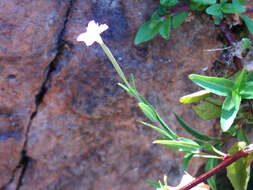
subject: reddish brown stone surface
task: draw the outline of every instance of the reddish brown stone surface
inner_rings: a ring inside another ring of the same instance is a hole
[[[187,78],[190,73],[206,74],[203,69],[212,65],[218,53],[207,53],[203,50],[221,47],[217,39],[217,31],[212,21],[205,15],[197,15],[194,20],[173,31],[169,42],[158,36],[152,41],[136,46],[132,42],[139,26],[151,15],[152,11],[157,5],[156,1],[136,1],[132,0],[124,1],[83,0],[67,1],[27,1],[24,5],[14,1],[0,1],[0,7],[9,6],[10,11],[18,10],[23,8],[25,14],[30,10],[28,16],[22,14],[18,16],[19,21],[4,34],[9,36],[13,41],[8,42],[7,38],[0,38],[6,40],[7,54],[0,53],[6,64],[0,64],[0,70],[4,73],[1,77],[0,84],[9,90],[0,92],[1,103],[4,111],[9,111],[16,114],[15,123],[21,122],[19,128],[10,127],[12,122],[3,113],[3,122],[10,131],[20,131],[18,137],[14,136],[5,140],[0,140],[0,159],[4,158],[0,165],[0,175],[11,176],[13,170],[19,161],[20,152],[23,148],[24,134],[32,113],[35,109],[34,99],[45,78],[46,68],[54,57],[58,38],[65,19],[66,10],[71,9],[65,28],[66,33],[60,41],[66,44],[59,49],[53,72],[46,86],[48,90],[38,108],[38,112],[33,119],[28,136],[27,155],[30,159],[22,179],[19,190],[48,190],[62,189],[89,190],[102,189],[107,190],[154,189],[143,180],[150,179],[155,180],[162,179],[164,173],[168,176],[169,185],[177,185],[183,173],[181,166],[181,162],[183,154],[171,151],[161,146],[151,144],[158,135],[155,131],[140,125],[136,120],[146,120],[138,108],[136,100],[125,93],[117,84],[120,80],[104,53],[97,44],[89,47],[75,40],[78,35],[85,30],[88,21],[94,19],[100,23],[107,23],[110,29],[103,34],[104,41],[108,45],[127,75],[134,74],[138,91],[153,104],[164,119],[176,133],[182,136],[188,136],[175,120],[172,111],[174,111],[199,130],[209,135],[214,135],[212,128],[213,121],[203,122],[192,112],[189,106],[182,105],[177,101],[181,96],[200,89]],[[205,160],[199,159],[192,162],[190,172],[194,175]],[[23,27],[27,16],[31,19],[27,22],[32,24],[22,33],[18,30]],[[5,79],[11,74],[16,75],[14,79]],[[8,181],[8,176],[0,185]],[[11,185],[19,183],[15,179]],[[22,56],[13,61],[16,55]],[[16,18],[12,21],[8,19],[8,23],[13,23]],[[13,162],[7,163],[12,158]]]
[[[0,188],[9,182],[14,174],[14,170],[18,165],[21,158],[21,152],[23,148],[25,139],[25,135],[32,113],[36,110],[35,97],[38,93],[46,76],[46,68],[54,58],[57,48],[57,44],[60,31],[63,24],[63,18],[66,13],[67,7],[64,1],[54,2],[47,0],[32,1],[32,0],[21,1],[15,0],[1,0],[0,3],[0,88]]]

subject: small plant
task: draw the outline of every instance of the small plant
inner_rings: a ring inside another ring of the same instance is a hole
[[[201,118],[205,119],[209,119],[221,116],[220,122],[222,131],[227,132],[231,127],[238,112],[240,108],[241,100],[244,99],[253,99],[253,72],[246,74],[246,69],[243,69],[235,80],[231,80],[224,78],[210,77],[192,74],[189,77],[193,82],[206,89],[209,96],[209,91],[217,95],[226,97],[222,105],[218,99],[208,99],[206,103],[198,106],[194,107],[196,112]],[[189,101],[185,102],[184,99],[186,98],[181,98],[181,103],[188,103]],[[213,112],[215,116],[209,116],[205,114],[207,114]],[[205,94],[202,94],[198,97],[203,97]],[[191,104],[194,101],[190,101]]]
[[[134,76],[131,74],[129,82],[109,49],[104,43],[100,35],[104,31],[109,27],[106,25],[99,25],[92,21],[88,25],[87,32],[79,35],[77,40],[85,42],[89,46],[95,42],[99,43],[102,48],[112,63],[119,76],[120,76],[124,83],[118,83],[128,94],[134,97],[139,101],[138,106],[146,116],[152,123],[140,121],[140,123],[157,131],[161,136],[152,143],[161,144],[173,150],[178,151],[185,152],[183,163],[183,169],[186,170],[190,160],[194,157],[200,157],[207,158],[206,167],[207,172],[180,188],[180,190],[188,190],[207,179],[210,186],[213,190],[217,189],[215,178],[216,173],[226,168],[229,179],[236,190],[246,190],[250,175],[249,171],[253,150],[253,146],[249,141],[242,127],[243,122],[252,122],[251,119],[253,119],[252,113],[248,114],[248,108],[252,108],[251,104],[241,107],[241,99],[253,99],[253,72],[248,73],[245,69],[238,73],[233,77],[229,79],[203,76],[193,74],[189,76],[192,81],[206,89],[206,90],[182,97],[180,100],[183,103],[191,103],[203,101],[205,105],[201,107],[203,110],[214,111],[210,105],[217,106],[220,112],[213,114],[217,117],[221,116],[221,127],[223,132],[230,132],[231,135],[226,136],[223,138],[208,136],[196,130],[175,113],[175,116],[179,124],[193,137],[192,139],[179,136],[167,125],[154,108],[137,90],[135,83]],[[233,136],[237,136],[238,140],[230,149],[227,154],[221,151],[222,145]],[[159,190],[168,190],[166,176],[164,179],[164,185],[160,182],[147,181]],[[223,103],[220,99],[210,97],[211,93],[226,97]],[[235,127],[231,127],[235,119],[242,120],[242,122],[235,125]],[[200,116],[208,118],[215,116],[203,115],[201,112]],[[223,162],[218,163],[218,159]]]
[[[229,0],[219,0],[221,1],[213,0],[189,0],[189,5],[176,9],[170,9],[178,4],[178,0],[160,0],[159,8],[153,13],[151,17],[148,21],[141,25],[136,35],[134,43],[137,45],[144,42],[148,41],[154,37],[159,33],[164,39],[168,40],[170,36],[171,30],[179,27],[184,21],[188,15],[190,11],[204,11],[208,14],[212,16],[215,24],[219,24],[225,19],[227,14],[231,14],[240,13],[240,17],[244,22],[250,33],[253,34],[253,21],[246,15],[242,15],[247,13],[247,11],[244,7],[247,1],[243,0],[233,0],[230,3]]]

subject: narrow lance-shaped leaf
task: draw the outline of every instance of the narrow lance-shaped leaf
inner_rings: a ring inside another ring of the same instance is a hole
[[[175,113],[174,114],[175,116],[180,125],[188,132],[193,136],[197,138],[198,139],[206,141],[217,141],[221,140],[219,138],[211,137],[207,136],[202,133],[201,133],[192,127],[188,124]]]
[[[139,122],[144,125],[152,128],[164,136],[171,140],[173,139],[173,137],[172,139],[169,133],[168,135],[168,132],[160,128],[148,123],[141,121]]]
[[[179,136],[170,129],[167,125],[162,119],[159,115],[160,114],[156,113],[157,117],[158,120],[160,124],[168,133],[168,135],[169,133],[173,140],[174,138],[176,140]]]
[[[151,185],[157,188],[161,188],[162,187],[160,183],[159,182],[155,182],[151,180],[146,180],[144,181]]]
[[[189,94],[180,98],[180,103],[186,104],[195,103],[193,102],[198,102],[210,96],[211,92],[207,90],[202,90],[191,94]]]
[[[202,87],[210,91],[215,94],[222,96],[226,96],[230,94],[232,92],[234,84],[233,82],[229,80],[224,78],[210,77],[193,74],[192,73],[189,77],[193,82]]]
[[[132,88],[129,88],[126,86],[120,83],[117,84],[121,87],[132,96],[136,96],[135,95],[131,89]]]
[[[136,88],[134,77],[134,76],[131,72],[131,76],[130,74],[131,78],[131,80],[132,86],[135,92],[137,91]]]
[[[189,162],[193,156],[195,154],[190,153],[186,153],[184,156],[183,162],[182,165],[183,170],[186,171],[188,166]]]
[[[208,171],[215,167],[217,163],[217,159],[216,159],[211,158],[207,159],[205,166],[205,171]],[[210,186],[212,190],[217,190],[216,181],[216,175],[213,175],[213,176],[207,179],[207,181]]]
[[[148,105],[144,103],[140,102],[139,101],[138,105],[145,115],[153,122],[157,121],[156,114],[154,110]]]
[[[200,145],[199,145],[196,143],[187,142],[183,141],[167,140],[157,140],[152,143],[159,144],[160,144],[164,145],[170,149],[178,151],[180,151],[194,153],[199,153],[199,151]]]

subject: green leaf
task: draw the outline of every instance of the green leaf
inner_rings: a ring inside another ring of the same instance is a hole
[[[253,22],[248,16],[244,15],[240,15],[240,16],[244,22],[248,29],[251,34],[253,34]]]
[[[178,151],[180,151],[192,153],[199,153],[199,151],[200,145],[197,143],[193,141],[191,142],[180,141],[170,140],[157,140],[152,143],[159,144],[160,144],[164,145],[170,149]]]
[[[209,98],[207,98],[203,101],[210,103],[219,107],[222,107],[223,101],[217,98],[207,97]]]
[[[204,5],[211,5],[216,3],[216,0],[192,0],[192,2]]]
[[[217,164],[217,159],[210,158],[206,160],[205,167],[205,171],[208,171],[215,167]],[[213,176],[207,179],[207,181],[212,190],[217,190],[216,181],[216,175],[213,175]]]
[[[124,89],[124,90],[130,94],[130,95],[135,96],[134,92],[126,86],[120,83],[117,84]]]
[[[250,142],[245,132],[241,126],[238,131],[237,136],[238,141],[243,141],[247,143],[248,146],[250,144]]]
[[[141,43],[145,42],[153,38],[159,31],[159,30],[161,23],[154,23],[150,20],[148,21],[143,24],[142,24],[137,33],[134,41],[135,45],[137,45]],[[156,25],[151,27],[152,24],[154,24]]]
[[[159,182],[155,182],[151,180],[146,180],[144,181],[151,185],[157,188],[161,188],[161,186]]]
[[[248,73],[247,78],[247,82],[253,82],[253,71],[252,71]]]
[[[193,10],[202,11],[208,6],[206,5],[201,3],[202,0],[190,0],[190,8]]]
[[[243,99],[253,99],[253,81],[251,82],[246,82],[245,86],[240,90],[240,95],[241,95]]]
[[[173,139],[169,133],[167,131],[153,125],[142,121],[139,121],[140,123],[144,125],[152,128],[164,136],[171,140]]]
[[[186,153],[184,156],[183,162],[182,165],[183,170],[186,171],[188,166],[189,162],[193,156],[195,154],[190,153]]]
[[[238,4],[243,5],[246,3],[246,0],[232,0],[233,5],[234,4]]]
[[[167,16],[169,17],[164,21],[163,22],[160,26],[159,30],[160,34],[164,39],[168,40],[170,35],[171,27],[171,16]]]
[[[224,78],[210,77],[193,74],[192,73],[189,77],[193,82],[202,87],[210,91],[215,94],[222,96],[226,96],[232,92],[234,84],[233,82],[229,80]]]
[[[249,38],[243,38],[241,41],[243,45],[243,49],[244,53],[247,49],[249,49],[251,45],[251,42]]]
[[[222,11],[221,6],[220,4],[214,4],[210,6],[206,9],[206,12],[207,14],[219,17],[222,17],[223,15]]]
[[[232,94],[227,96],[223,104],[222,108],[222,112],[220,121],[222,130],[224,132],[228,131],[231,126],[232,125],[237,113],[239,109],[239,107],[238,105],[241,101],[241,97],[235,93],[234,92],[232,96]]]
[[[139,102],[138,105],[144,114],[153,122],[157,121],[156,113],[155,112],[152,107],[142,102]]]
[[[185,19],[188,15],[188,11],[181,11],[183,12],[179,12],[174,15],[172,21],[172,25],[173,29],[175,29],[181,25],[184,21]]]
[[[234,85],[234,90],[239,93],[241,89],[242,88],[244,87],[247,79],[246,70],[247,69],[243,69],[240,73],[240,74],[237,78]]]
[[[200,118],[204,120],[208,120],[217,118],[221,116],[221,106],[218,106],[208,102],[204,102],[204,103],[199,104],[195,106],[192,106],[192,107],[195,112]]]
[[[193,102],[198,102],[205,99],[210,96],[211,92],[207,90],[202,90],[197,92],[181,97],[179,101],[180,101],[180,103],[186,104],[195,103]]]
[[[193,136],[197,138],[198,139],[206,141],[216,141],[220,140],[219,138],[211,137],[207,136],[200,132],[195,129],[187,123],[182,119],[175,113],[174,114],[175,116],[180,125],[189,133]]]
[[[136,87],[134,77],[134,76],[131,72],[131,76],[130,74],[131,78],[132,86],[136,93],[136,90],[137,92]]]
[[[220,4],[224,4],[225,3],[229,1],[227,0],[220,0]]]
[[[227,175],[235,190],[246,190],[247,188],[248,183],[250,175],[250,162],[252,158],[252,155],[249,155],[249,156],[241,158],[233,163],[229,166],[227,168]],[[230,156],[234,155],[236,153],[246,146],[246,143],[244,142],[237,142],[236,144],[232,146],[230,150],[228,152]]]
[[[227,4],[223,4],[222,7],[222,11],[225,13],[241,13],[246,11],[246,9],[242,6],[239,4],[225,3]]]
[[[176,140],[179,136],[170,129],[167,125],[162,119],[159,115],[160,114],[156,113],[157,118],[160,124],[168,133],[169,135],[170,133],[171,138],[175,139]]]
[[[160,4],[157,10],[157,12],[159,16],[163,16],[168,15],[170,11],[168,10],[168,6],[162,5]]]
[[[177,4],[178,2],[178,0],[160,0],[160,4],[166,6],[173,6]]]
[[[221,23],[221,19],[223,19],[216,16],[213,16],[214,21],[215,25],[219,25]]]

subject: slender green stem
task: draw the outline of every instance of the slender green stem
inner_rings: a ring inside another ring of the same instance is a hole
[[[116,60],[111,52],[107,46],[103,43],[100,44],[101,43],[99,43],[106,54],[109,59],[113,65],[118,74],[122,79],[128,88],[131,89],[131,87],[126,78],[124,74]]]

